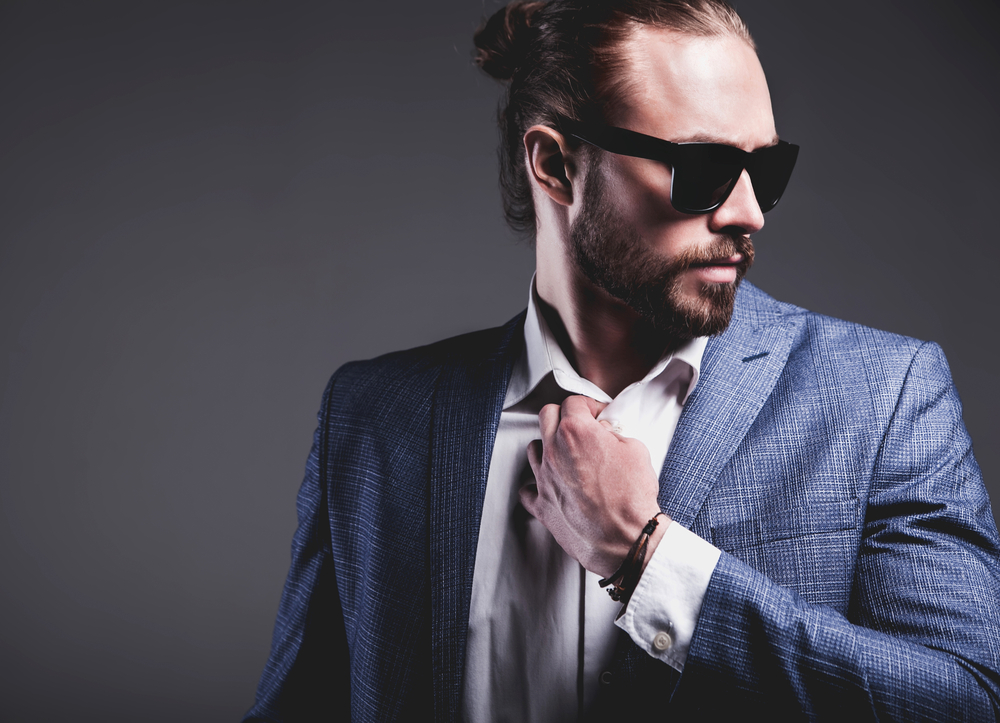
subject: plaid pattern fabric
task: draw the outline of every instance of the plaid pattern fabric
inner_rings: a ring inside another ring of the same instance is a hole
[[[683,675],[647,656],[624,635],[594,715],[649,713],[678,720],[730,720],[756,709],[772,720],[992,720],[1000,708],[1000,542],[943,354],[937,346],[827,318],[775,301],[745,281],[730,328],[707,345],[700,382],[685,407],[661,474],[660,504],[673,518],[724,550],[709,587]],[[503,327],[342,367],[326,390],[298,504],[299,522],[269,658],[248,721],[457,719],[474,558],[490,455],[510,370],[523,345],[523,315]]]

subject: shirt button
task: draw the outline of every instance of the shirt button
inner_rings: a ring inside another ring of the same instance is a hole
[[[605,685],[611,685],[613,678],[613,673],[610,671],[604,671],[599,675],[599,680],[600,684]]]
[[[653,647],[659,651],[664,651],[669,649],[673,644],[673,639],[669,633],[662,631],[656,634],[653,639]]]

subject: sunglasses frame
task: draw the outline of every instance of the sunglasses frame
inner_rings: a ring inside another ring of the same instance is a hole
[[[713,143],[676,143],[630,130],[613,126],[585,124],[571,119],[560,119],[560,124],[569,135],[607,152],[661,162],[671,167],[671,203],[676,210],[688,214],[708,214],[723,205],[735,187],[743,170],[747,170],[753,183],[754,174],[764,173],[768,163],[786,164],[787,170],[780,171],[786,176],[774,184],[770,196],[762,199],[755,186],[755,194],[762,213],[771,210],[783,195],[800,150],[798,145],[779,140],[777,144],[750,152],[728,145]],[[732,164],[733,172],[728,187],[718,199],[702,207],[675,202],[674,180],[680,175],[674,170],[678,159],[692,163],[695,154],[712,154],[723,157],[726,165]],[[764,191],[762,182],[760,192]]]

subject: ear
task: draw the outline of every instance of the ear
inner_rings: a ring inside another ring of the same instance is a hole
[[[561,205],[568,206],[573,203],[573,180],[576,176],[574,165],[564,137],[552,128],[536,124],[527,130],[523,138],[529,173],[541,189],[553,200]]]

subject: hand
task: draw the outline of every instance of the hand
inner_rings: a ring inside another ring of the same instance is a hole
[[[660,510],[657,500],[658,482],[647,449],[639,440],[623,437],[610,431],[610,424],[595,419],[605,405],[584,396],[569,396],[561,405],[551,404],[542,408],[539,418],[542,439],[532,441],[528,447],[528,458],[537,484],[520,489],[520,499],[525,508],[547,528],[562,548],[588,570],[606,577],[617,569],[649,519]],[[661,523],[651,539],[647,554],[648,559],[667,526]]]

